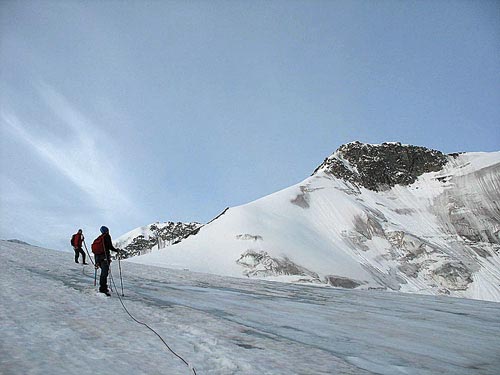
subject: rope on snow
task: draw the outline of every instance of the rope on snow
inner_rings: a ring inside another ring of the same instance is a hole
[[[138,320],[129,312],[124,303],[119,293],[113,278],[110,266],[109,274],[113,285],[120,302],[123,308],[128,315],[137,323],[144,326],[154,333],[163,343],[170,352],[178,358],[191,370],[194,375],[197,375],[195,368],[190,365],[187,361],[173,350],[171,348],[163,338],[160,334],[159,334],[152,328],[147,324]]]

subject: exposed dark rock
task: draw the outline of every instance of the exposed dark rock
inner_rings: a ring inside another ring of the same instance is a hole
[[[410,277],[415,278],[417,277],[420,270],[420,266],[419,264],[405,263],[398,266],[398,269],[406,275]]]
[[[471,276],[471,272],[465,265],[460,262],[454,263],[447,263],[438,268],[433,271],[434,276],[437,278],[441,285],[448,289],[453,290],[466,290],[469,284],[473,281]]]
[[[362,264],[362,267],[369,272],[379,285],[382,285],[390,289],[395,290],[400,290],[402,284],[404,284],[408,282],[398,273],[396,269],[390,269],[386,272],[384,272],[370,264]]]
[[[319,279],[319,276],[315,273],[310,271],[303,267],[296,264],[286,257],[282,258],[272,257],[265,251],[247,250],[240,257],[236,262],[246,268],[244,274],[249,277],[254,276],[268,276],[287,275],[308,276],[314,279]]]
[[[482,231],[487,238],[489,243],[496,244],[500,244],[499,232],[493,233],[491,230],[487,229]]]
[[[311,188],[310,186],[306,185],[304,186],[300,186],[300,191],[301,191],[295,198],[291,200],[291,204],[292,203],[302,208],[309,208],[310,206],[310,193],[315,191],[317,190],[321,190],[324,188]]]
[[[341,234],[344,238],[346,242],[350,245],[350,247],[354,249],[358,249],[364,251],[368,251],[369,247],[365,244],[367,242],[368,238],[363,234],[361,234],[357,231],[347,231],[343,230]]]
[[[323,170],[339,178],[375,191],[385,190],[398,184],[403,185],[413,184],[420,175],[425,173],[439,171],[449,159],[439,151],[417,146],[405,145],[399,143],[384,143],[380,145],[364,144],[357,141],[341,146],[335,154],[328,158],[315,170],[314,174],[319,170]]]
[[[349,289],[353,289],[363,284],[364,283],[360,282],[344,277],[337,276],[331,275],[327,275],[329,276],[325,276],[325,279],[328,284],[335,287],[345,288]]]
[[[373,236],[385,237],[384,231],[382,226],[378,220],[373,215],[367,214],[366,220],[360,216],[356,216],[354,219],[354,227],[357,232],[365,237],[370,240],[374,237]]]
[[[452,180],[452,176],[451,176],[447,175],[449,176],[444,176],[436,177],[437,180],[442,183],[447,183],[451,181]]]
[[[319,169],[325,168],[327,172],[331,173],[331,174],[340,179],[358,184],[361,182],[358,174],[352,171],[349,167],[346,162],[339,159],[330,157],[330,158],[325,159],[323,163],[313,172],[313,176]]]
[[[164,223],[155,223],[150,225],[149,228],[151,235],[147,237],[141,234],[125,243],[117,243],[116,246],[122,248],[122,257],[127,258],[148,253],[156,246],[162,248],[178,243],[190,235],[196,234],[203,225],[199,223],[166,222]]]
[[[389,232],[386,232],[386,237],[389,242],[393,246],[401,251],[404,255],[402,259],[404,261],[412,260],[419,257],[427,252],[427,246],[425,242],[421,239],[403,231],[393,231]]]
[[[394,212],[400,215],[410,215],[415,213],[416,211],[414,209],[408,208],[398,208],[393,210]]]
[[[302,193],[303,194],[297,194],[297,196],[293,199],[289,202],[291,202],[297,206],[301,207],[302,208],[309,208],[309,200],[306,194]]]
[[[236,239],[243,240],[251,240],[256,241],[261,240],[262,242],[263,238],[263,237],[259,235],[243,234],[239,234],[241,235],[236,235]]]

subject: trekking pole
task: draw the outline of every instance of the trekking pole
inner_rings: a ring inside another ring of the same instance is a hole
[[[89,259],[90,259],[91,263],[95,266],[95,265],[94,261],[93,261],[91,256],[86,245],[85,240],[83,240],[83,243],[87,254]]]
[[[90,261],[94,267],[95,271],[94,282],[94,286],[96,286],[97,270],[97,266],[92,259],[91,255],[90,254],[86,245],[85,239],[84,241],[83,239],[83,243],[87,254]]]
[[[121,266],[121,253],[119,253],[118,256],[118,260],[119,268],[120,278],[122,293],[122,297],[124,296],[123,287],[122,273]]]

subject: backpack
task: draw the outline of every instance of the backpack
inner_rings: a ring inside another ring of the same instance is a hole
[[[76,246],[75,241],[76,234],[75,234],[73,235],[72,235],[70,243],[73,247]]]
[[[93,253],[97,255],[102,254],[104,254],[105,249],[104,244],[104,234],[99,236],[92,242],[91,249]]]

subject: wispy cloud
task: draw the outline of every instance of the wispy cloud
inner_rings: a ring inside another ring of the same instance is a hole
[[[23,121],[14,114],[2,111],[1,119],[5,127],[34,150],[48,163],[59,171],[92,199],[95,205],[108,214],[121,214],[129,211],[132,205],[130,199],[121,187],[122,180],[117,172],[120,162],[111,137],[79,111],[61,94],[49,85],[42,83],[37,88],[41,97],[63,126],[63,132],[48,131],[43,134],[39,134],[34,126]]]

